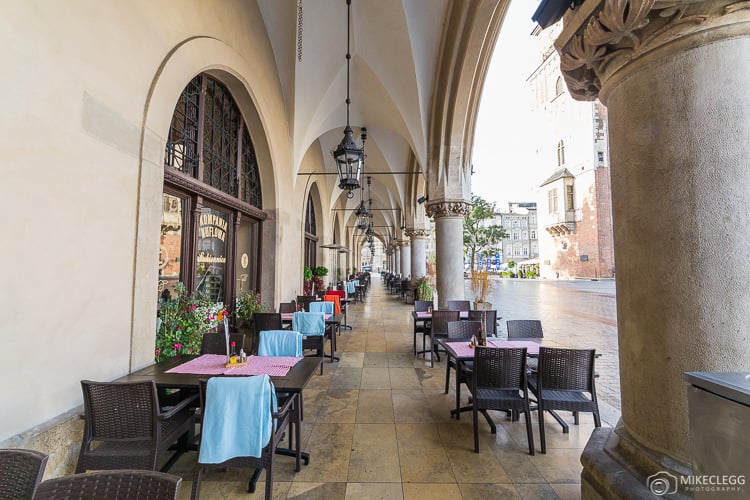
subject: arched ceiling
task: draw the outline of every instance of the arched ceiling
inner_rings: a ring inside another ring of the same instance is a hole
[[[467,22],[456,15],[457,6],[467,12],[472,11],[472,2],[478,2],[488,8],[503,11],[509,0],[352,0],[351,11],[350,66],[350,123],[358,140],[361,127],[367,127],[365,177],[368,172],[417,172],[424,177],[430,158],[430,128],[435,120],[434,101],[439,71],[447,71],[439,62],[446,43],[463,46],[479,41],[495,44],[486,36],[488,20],[480,20],[475,28],[479,33],[475,40],[456,39],[446,42],[446,37],[461,30],[449,27]],[[319,158],[313,165],[330,176],[336,172],[330,153],[342,139],[346,118],[346,84],[347,8],[345,0],[256,0],[273,50],[291,133],[293,171],[310,171],[309,154]],[[415,185],[425,185],[423,180],[417,183],[407,175],[376,175],[371,188],[374,208],[399,208],[400,212],[376,212],[377,225],[399,226],[403,219],[405,199],[411,204]],[[329,192],[320,194],[332,207],[355,208],[359,202],[359,192],[352,200],[342,196],[334,177],[326,177]],[[345,211],[342,216],[345,226],[352,225],[353,212]],[[301,7],[302,24],[298,25],[298,14]],[[439,94],[453,96],[450,90]],[[301,47],[301,61],[297,56]]]

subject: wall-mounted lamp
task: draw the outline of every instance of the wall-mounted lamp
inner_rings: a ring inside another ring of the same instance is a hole
[[[429,198],[425,195],[424,195],[417,199],[417,202],[420,204],[422,204],[429,200]]]

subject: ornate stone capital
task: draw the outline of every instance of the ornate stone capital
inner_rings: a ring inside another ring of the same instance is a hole
[[[466,217],[471,212],[472,206],[470,203],[462,200],[443,200],[430,203],[426,208],[426,212],[428,216],[433,218],[448,217]]]
[[[743,0],[603,0],[588,18],[584,19],[573,35],[557,41],[562,72],[572,97],[579,100],[593,100],[598,97],[603,85],[616,73],[628,64],[644,57],[669,44],[672,50],[683,50],[729,36],[750,33],[750,2]]]
[[[428,239],[431,233],[430,229],[422,228],[408,228],[403,231],[409,238],[414,239]]]

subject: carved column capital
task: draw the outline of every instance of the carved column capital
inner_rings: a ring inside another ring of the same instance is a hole
[[[431,233],[430,229],[422,228],[408,228],[404,230],[404,233],[412,239],[428,239]]]
[[[441,200],[429,204],[426,208],[426,212],[428,216],[433,218],[450,217],[466,217],[471,212],[472,206],[471,204],[463,200]]]
[[[599,97],[600,92],[609,79],[626,65],[652,54],[657,50],[669,45],[672,50],[683,50],[729,36],[750,33],[750,2],[734,0],[603,0],[597,8],[574,29],[573,35],[566,26],[566,33],[556,43],[560,56],[560,66],[571,96],[578,100],[593,100]]]

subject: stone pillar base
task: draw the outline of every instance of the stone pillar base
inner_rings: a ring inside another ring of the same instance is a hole
[[[595,429],[588,442],[581,457],[583,468],[581,475],[581,498],[586,500],[633,499],[653,498],[654,494],[649,488],[649,477],[658,473],[663,482],[657,484],[668,488],[662,491],[672,491],[672,485],[679,488],[679,477],[690,475],[691,471],[665,455],[660,455],[643,447],[633,439],[620,423],[615,429],[607,428],[599,428]],[[678,499],[692,498],[678,488],[676,493],[662,495],[663,498]]]

